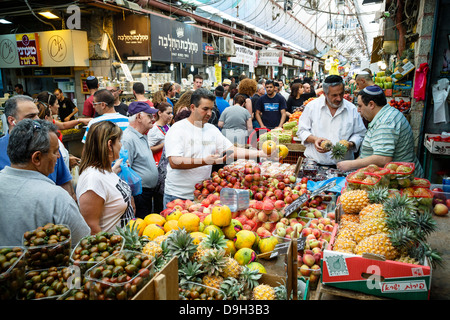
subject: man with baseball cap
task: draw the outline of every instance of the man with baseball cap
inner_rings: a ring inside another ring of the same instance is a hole
[[[368,86],[361,90],[358,95],[358,111],[362,117],[369,121],[368,129],[361,146],[361,152],[359,158],[355,160],[343,161],[338,163],[337,166],[343,172],[361,168],[371,164],[375,164],[381,167],[392,161],[397,162],[415,162],[415,170],[414,175],[419,177],[423,175],[423,170],[415,154],[414,147],[414,139],[411,127],[405,116],[398,110],[388,104],[383,90],[379,87],[375,86]]]
[[[354,159],[354,152],[358,150],[364,136],[366,129],[355,105],[343,98],[344,94],[344,83],[342,77],[335,75],[330,75],[324,80],[323,87],[324,94],[307,104],[299,120],[297,135],[306,148],[304,153],[305,157],[312,159],[321,165],[332,166],[336,165],[336,160],[332,158],[331,152],[321,147],[321,141],[328,140],[335,144],[341,140],[345,140],[349,142],[349,149],[344,159],[349,160]]]
[[[147,134],[154,124],[156,120],[156,114],[158,110],[149,106],[146,102],[139,101],[131,102],[128,108],[129,120],[129,127],[124,133],[122,139],[123,148],[128,151],[128,162],[130,166],[142,179],[142,193],[134,197],[135,207],[136,207],[135,214],[137,218],[145,218],[145,216],[153,212],[152,206],[154,195],[154,189],[158,180],[158,170],[152,152],[148,146]]]

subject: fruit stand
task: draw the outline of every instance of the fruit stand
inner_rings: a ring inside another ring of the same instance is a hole
[[[0,247],[1,266],[0,299],[41,300],[299,300],[320,299],[324,293],[360,299],[429,299],[432,271],[440,266],[441,256],[427,241],[436,230],[435,216],[443,212],[432,210],[448,195],[431,186],[428,180],[414,177],[414,166],[410,163],[390,163],[383,168],[372,165],[353,172],[346,177],[326,177],[315,181],[305,177],[297,165],[267,161],[238,160],[211,174],[211,178],[195,186],[194,200],[173,199],[161,213],[150,213],[143,219],[136,219],[114,233],[101,233],[87,236],[75,244],[71,243],[70,230],[67,226],[48,224],[25,233],[22,247]]]

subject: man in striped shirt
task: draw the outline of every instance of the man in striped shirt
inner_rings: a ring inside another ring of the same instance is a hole
[[[366,166],[372,164],[382,167],[389,162],[410,162],[415,163],[415,170],[414,175],[420,178],[423,174],[423,170],[415,154],[414,145],[414,139],[411,127],[405,116],[397,109],[388,105],[383,90],[377,86],[368,86],[359,92],[358,99],[358,111],[364,119],[370,122],[366,134],[362,143],[360,155],[358,159],[339,162],[336,167],[344,172],[358,169]]]
[[[102,121],[110,121],[116,124],[124,131],[128,126],[129,122],[127,117],[122,115],[115,110],[114,105],[114,97],[112,93],[105,89],[95,92],[93,99],[93,105],[95,110],[100,116],[94,118],[89,122],[84,135],[81,142],[85,143],[87,134],[91,126],[96,123]]]

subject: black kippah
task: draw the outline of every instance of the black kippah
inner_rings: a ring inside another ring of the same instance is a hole
[[[331,75],[327,77],[326,77],[324,81],[326,83],[336,83],[343,82],[343,81],[342,77],[341,77],[337,75]]]

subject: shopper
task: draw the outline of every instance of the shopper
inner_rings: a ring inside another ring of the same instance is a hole
[[[114,97],[112,93],[105,89],[97,91],[94,95],[94,107],[96,111],[100,116],[93,119],[88,123],[85,133],[82,139],[83,144],[85,142],[89,130],[92,125],[98,122],[105,121],[109,121],[114,123],[118,125],[123,131],[127,129],[129,123],[128,118],[115,111],[114,106]]]
[[[145,96],[145,88],[143,83],[139,82],[135,82],[133,85],[133,94],[137,102],[138,101],[142,101],[147,103],[151,107],[153,107],[153,103],[146,97]]]
[[[278,80],[277,81],[279,85],[279,91],[278,93],[282,95],[285,98],[286,102],[289,98],[290,94],[287,92],[286,91],[284,85],[284,81],[280,79]]]
[[[337,168],[344,172],[358,169],[373,164],[383,167],[390,162],[411,162],[415,163],[415,170],[414,175],[421,178],[424,172],[415,154],[414,138],[410,124],[404,115],[398,110],[388,104],[383,90],[377,86],[368,86],[361,90],[358,95],[358,111],[362,117],[370,122],[369,127],[361,146],[361,152],[359,158],[354,160],[342,161],[337,164]]]
[[[286,113],[286,117],[289,118],[289,117],[292,113],[296,111],[296,109],[302,107],[303,105],[304,100],[302,96],[303,92],[303,85],[300,83],[294,83],[291,88],[291,94],[290,94],[286,104],[287,106]]]
[[[152,152],[152,156],[154,159],[157,166],[164,147],[165,136],[169,129],[173,118],[173,114],[171,105],[166,102],[163,102],[156,105],[156,121],[148,133],[148,146]]]
[[[253,128],[258,128],[260,127],[255,115],[256,113],[256,103],[259,99],[262,96],[266,93],[265,88],[263,84],[258,83],[257,86],[257,88],[255,94],[251,97],[252,107],[252,111],[253,117],[252,124]]]
[[[93,100],[95,92],[97,92],[99,88],[98,79],[94,76],[88,76],[86,80],[86,85],[89,91],[89,96],[84,102],[82,115],[89,118],[93,118],[95,115],[95,110],[93,104]]]
[[[225,109],[226,108],[230,106],[228,102],[223,98],[225,90],[224,91],[224,87],[219,85],[219,86],[216,87],[214,93],[216,97],[215,99],[215,103],[219,111],[219,115],[222,114],[222,113]]]
[[[18,95],[8,99],[5,104],[5,113],[8,123],[9,130],[7,134],[0,138],[0,171],[6,166],[11,165],[11,161],[7,153],[7,149],[10,137],[10,136],[16,125],[25,119],[39,119],[38,115],[39,111],[36,105],[33,101],[31,97],[23,95]],[[68,168],[64,163],[63,159],[59,156],[53,169],[48,176],[55,184],[61,187],[65,190],[75,199],[75,196],[72,184],[72,177]]]
[[[12,163],[0,171],[0,201],[1,205],[0,216],[0,246],[22,246],[23,233],[43,226],[50,222],[57,224],[64,224],[70,228],[72,243],[78,243],[81,238],[90,234],[90,229],[81,215],[76,203],[65,190],[59,187],[48,177],[53,171],[58,158],[60,157],[56,126],[43,120],[22,119],[11,132],[7,149],[7,154]],[[28,105],[31,111],[33,102],[29,101]]]
[[[162,199],[161,199],[160,208],[152,210],[153,206],[154,190],[158,180],[158,173],[155,161],[154,161],[152,152],[149,148],[147,135],[151,129],[155,126],[156,115],[157,109],[151,107],[144,102],[131,102],[129,108],[129,128],[124,132],[122,141],[124,149],[128,151],[128,162],[130,166],[142,179],[142,193],[138,195],[134,196],[134,201],[136,210],[134,215],[139,218],[145,218],[145,216],[153,212],[158,212],[162,211]]]
[[[233,100],[234,96],[238,93],[238,85],[234,82],[232,82],[229,87],[225,97],[225,100],[231,105],[233,104]]]
[[[61,89],[58,88],[54,90],[54,94],[56,97],[58,101],[59,107],[58,114],[59,118],[62,122],[66,122],[70,120],[75,120],[75,114],[76,116],[79,110],[78,109],[72,101],[72,100],[67,97],[64,96],[64,94]]]
[[[259,124],[260,128],[264,128],[273,129],[278,127],[282,127],[285,121],[286,117],[286,101],[281,95],[277,95],[275,91],[274,80],[267,80],[265,84],[265,88],[267,93],[258,99],[256,106],[256,112],[255,117]]]
[[[173,110],[174,118],[182,111],[190,111],[190,103],[193,92],[192,90],[189,90],[182,94],[182,95],[178,101],[176,103]]]
[[[358,89],[361,90],[368,86],[372,86],[374,85],[373,76],[370,69],[366,68],[367,69],[364,69],[356,75],[355,79]]]
[[[204,79],[203,78],[201,75],[196,74],[193,78],[193,89],[194,91],[198,89],[202,88]]]
[[[220,131],[214,126],[208,123],[214,104],[215,96],[209,91],[205,89],[198,89],[193,93],[190,106],[191,112],[189,117],[175,123],[170,129],[166,135],[165,142],[165,151],[169,164],[167,167],[167,174],[165,182],[164,207],[169,202],[177,198],[193,200],[193,193],[195,184],[208,178],[211,174],[211,169],[213,164],[223,164],[226,159],[224,152],[228,150],[233,151],[236,158],[255,158],[264,156],[263,152],[258,150],[252,150],[234,147],[230,141],[224,137]]]
[[[128,222],[135,217],[130,186],[116,174],[120,171],[120,165],[122,161],[119,157],[122,144],[121,140],[123,133],[119,126],[110,121],[102,121],[93,124],[87,136],[81,160],[79,175],[76,192],[81,214],[91,229],[91,234],[96,234],[100,232],[114,232],[117,226],[121,227],[125,227]],[[115,161],[114,167],[111,165]]]
[[[110,86],[106,87],[107,90],[112,93],[112,94],[114,98],[114,110],[124,116],[128,116],[128,106],[127,104],[122,102],[120,98],[120,96],[123,92],[119,85],[115,85],[117,86]]]
[[[181,95],[181,89],[182,89],[180,84],[178,83],[174,83],[174,89],[175,95],[175,99],[179,99]]]
[[[252,119],[254,118],[254,114],[253,113],[251,97],[256,93],[257,87],[257,83],[255,80],[248,78],[243,78],[239,83],[237,95],[232,98],[234,98],[238,95],[241,95],[245,97],[245,107],[246,109],[249,113]],[[233,99],[233,104],[235,104],[234,100]]]
[[[174,105],[172,101],[172,100],[175,96],[174,86],[172,83],[168,82],[163,85],[162,90],[163,93],[167,102],[173,107]]]
[[[15,94],[18,95],[24,95],[32,97],[31,96],[29,93],[25,92],[22,84],[16,84],[14,88]]]
[[[236,95],[234,99],[234,105],[229,107],[224,110],[219,119],[218,125],[222,130],[222,134],[235,145],[243,147],[246,145],[249,133],[252,131],[252,119],[245,107],[246,102],[246,98],[242,95]]]
[[[343,98],[344,94],[344,84],[342,78],[336,75],[331,75],[326,78],[323,85],[324,94],[307,104],[304,109],[302,115],[299,119],[297,135],[305,146],[305,157],[312,159],[321,165],[335,166],[336,160],[331,157],[331,153],[321,147],[321,142],[328,139],[333,145],[341,140],[347,140],[350,146],[345,158],[347,160],[354,158],[354,152],[359,149],[366,130],[356,107],[350,102]]]

